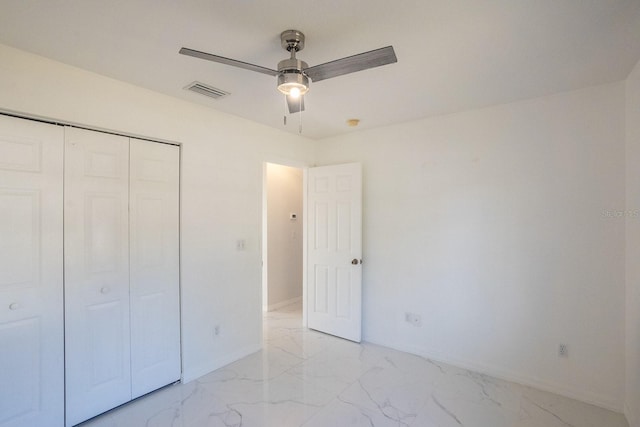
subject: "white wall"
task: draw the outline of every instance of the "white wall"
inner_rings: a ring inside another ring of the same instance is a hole
[[[364,338],[552,390],[619,410],[624,400],[624,277],[625,221],[615,213],[625,209],[624,140],[625,86],[621,83],[347,135],[316,143],[315,155],[308,140],[0,45],[0,108],[182,143],[182,297],[184,374],[189,380],[257,349],[260,344],[260,242],[262,162],[279,157],[311,164],[315,156],[323,164],[358,161],[364,165]],[[627,361],[627,413],[638,415],[640,382],[638,378],[638,301],[637,218],[627,215]],[[638,118],[638,67],[627,83],[627,209],[636,209],[640,167]],[[421,329],[404,323],[405,310],[422,315]],[[556,354],[558,342],[567,343],[571,357],[560,360]],[[235,251],[236,240],[246,239],[246,251]],[[220,324],[221,335],[213,337],[213,326]]]
[[[317,145],[318,164],[362,161],[364,177],[364,226],[363,310],[364,339],[547,389],[621,411],[624,398],[624,220],[608,214],[624,208],[624,83],[618,83],[547,97],[350,134],[321,141]],[[422,327],[415,327],[404,322],[405,311],[422,315]],[[569,358],[557,356],[559,342],[568,344]]]
[[[22,112],[111,130],[174,141],[182,143],[181,212],[181,265],[183,349],[184,377],[189,380],[258,349],[261,344],[261,266],[260,246],[261,202],[263,162],[266,158],[280,157],[308,162],[313,154],[312,145],[308,139],[285,133],[242,119],[156,93],[0,45],[0,109]],[[236,251],[237,239],[246,239],[246,251]],[[214,338],[213,329],[215,325],[220,325],[221,334]]]
[[[302,296],[303,211],[303,178],[301,169],[277,164],[268,163],[266,172],[267,178],[267,206],[268,276],[268,309],[274,309],[289,301],[297,299]],[[297,220],[291,220],[289,213],[297,213]]]
[[[631,427],[640,427],[640,63],[638,63],[626,82],[626,128],[627,132],[626,159],[626,191],[627,203],[625,215],[626,223],[626,317],[626,403],[625,412]]]

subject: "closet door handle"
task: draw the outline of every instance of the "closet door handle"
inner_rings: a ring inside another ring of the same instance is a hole
[[[21,308],[21,306],[18,302],[14,302],[9,305],[9,309],[13,311],[17,310]]]
[[[110,292],[110,288],[107,286],[103,286],[100,290],[101,293],[104,294],[108,294]]]

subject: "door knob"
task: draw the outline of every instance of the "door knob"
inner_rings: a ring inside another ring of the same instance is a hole
[[[359,264],[359,260],[358,259],[354,259],[350,262],[354,265],[358,265]]]
[[[20,308],[21,307],[19,303],[15,302],[9,305],[9,309],[13,311],[14,311]]]
[[[105,286],[101,288],[100,292],[103,294],[108,294],[110,292],[110,288],[107,286]]]

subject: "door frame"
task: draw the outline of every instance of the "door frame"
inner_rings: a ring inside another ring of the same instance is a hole
[[[267,232],[267,165],[268,163],[301,169],[303,177],[302,188],[303,209],[302,216],[302,243],[303,247],[302,286],[302,327],[307,327],[307,218],[307,191],[308,169],[313,166],[307,162],[294,159],[275,156],[265,156],[262,161],[262,184],[260,217],[260,254],[262,278],[261,283],[261,310],[264,314],[268,293],[268,265],[267,261],[268,253],[267,249],[268,245]]]

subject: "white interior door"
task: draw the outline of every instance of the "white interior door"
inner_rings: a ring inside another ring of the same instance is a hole
[[[63,129],[59,127],[0,115],[0,382],[0,427],[28,427],[63,426],[64,419],[63,356],[63,277],[62,262],[63,204]]]
[[[179,237],[179,148],[175,146],[132,139],[130,147],[130,239],[131,262],[130,266],[131,302],[131,343],[132,397],[135,398],[178,380],[181,372],[180,354]]]
[[[312,168],[308,169],[307,207],[307,228],[307,321],[310,328],[357,342],[361,341],[361,292],[362,270],[361,264],[362,250],[362,179],[361,164],[356,163]]]
[[[129,157],[129,138],[72,128],[65,128],[65,268],[66,424],[71,426],[121,404],[131,399],[129,297],[129,229],[128,225]]]

